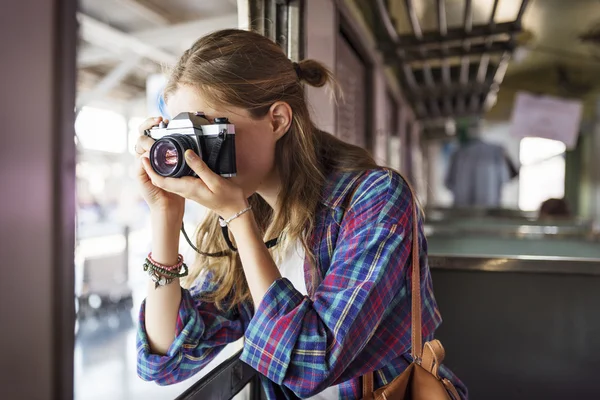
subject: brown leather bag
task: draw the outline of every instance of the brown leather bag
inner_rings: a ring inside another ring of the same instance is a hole
[[[445,355],[444,349],[438,339],[427,342],[422,347],[420,277],[418,216],[415,197],[413,193],[413,225],[412,266],[412,321],[411,334],[412,348],[411,353],[414,361],[407,367],[405,371],[391,382],[373,392],[373,372],[362,376],[363,386],[363,400],[461,400],[453,384],[447,379],[440,377],[438,373],[439,367],[442,363]]]

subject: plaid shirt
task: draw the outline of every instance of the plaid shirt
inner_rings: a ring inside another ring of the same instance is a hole
[[[285,277],[275,281],[268,290],[255,313],[250,301],[227,313],[221,312],[212,304],[200,301],[198,294],[215,289],[209,278],[190,291],[182,289],[183,295],[177,321],[177,336],[165,356],[151,354],[145,331],[144,303],[141,308],[138,335],[138,375],[145,380],[153,380],[162,386],[179,382],[192,376],[212,360],[228,344],[244,336],[244,348],[240,359],[260,372],[265,393],[269,399],[288,399],[309,397],[333,385],[339,385],[340,397],[344,399],[358,399],[362,397],[361,375],[374,370],[375,389],[389,383],[411,363],[411,308],[410,301],[412,216],[410,191],[402,178],[392,171],[378,169],[359,173],[338,174],[327,181],[316,217],[316,224],[311,243],[322,279],[315,289],[311,283],[309,266],[305,262],[305,276],[309,296],[303,296]],[[431,340],[441,320],[433,294],[431,277],[427,262],[425,237],[421,234],[422,331],[425,340]],[[463,398],[467,397],[466,388],[448,369],[441,367],[441,375],[453,381]]]

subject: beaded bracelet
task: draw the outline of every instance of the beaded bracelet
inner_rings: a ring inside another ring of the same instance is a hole
[[[181,278],[188,275],[188,267],[183,261],[183,256],[178,254],[178,263],[174,266],[166,266],[153,260],[150,252],[143,265],[144,272],[147,272],[153,282],[155,282],[155,287],[168,285],[173,282],[175,278]],[[182,272],[179,271],[183,268]]]
[[[183,257],[180,253],[178,256],[177,264],[176,264],[172,266],[167,266],[159,263],[155,261],[152,257],[152,252],[150,252],[147,257],[147,260],[155,266],[162,268],[166,270],[180,270],[183,264]]]

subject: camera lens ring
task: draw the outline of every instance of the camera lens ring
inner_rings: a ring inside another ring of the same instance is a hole
[[[152,146],[149,153],[150,162],[153,169],[159,176],[178,178],[184,176],[191,175],[192,171],[186,163],[184,158],[184,154],[186,150],[190,149],[197,152],[195,141],[187,135],[174,134],[158,139]]]

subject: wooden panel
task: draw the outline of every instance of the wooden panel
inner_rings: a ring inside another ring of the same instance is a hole
[[[366,90],[367,74],[367,68],[355,51],[341,34],[338,34],[336,50],[337,49],[336,69],[335,73],[344,95],[343,99],[338,103],[336,121],[336,135],[345,141],[363,147],[367,146],[366,134],[367,94]]]
[[[435,295],[444,321],[436,335],[446,349],[445,365],[466,383],[472,399],[500,400],[551,399],[600,399],[600,386],[597,381],[597,372],[600,367],[600,322],[596,305],[600,303],[600,277],[572,274],[558,274],[445,270],[432,267]],[[485,264],[493,263],[494,259],[488,259]]]
[[[385,152],[386,160],[386,165],[397,170],[400,170],[400,161],[401,157],[400,152],[401,151],[399,131],[399,113],[400,111],[398,103],[392,94],[388,91],[386,94],[385,117],[385,126],[382,139],[385,147],[383,150]]]
[[[390,135],[394,136],[398,136],[399,132],[399,106],[397,102],[392,94],[388,92],[386,96],[387,103],[386,123],[386,128]]]
[[[337,9],[331,0],[306,0],[303,21],[305,44],[305,58],[318,60],[331,70],[335,72],[335,48],[338,32]],[[306,96],[313,121],[322,130],[335,134],[336,125],[335,120],[336,108],[327,91],[322,88],[317,88],[307,85],[305,88]]]

